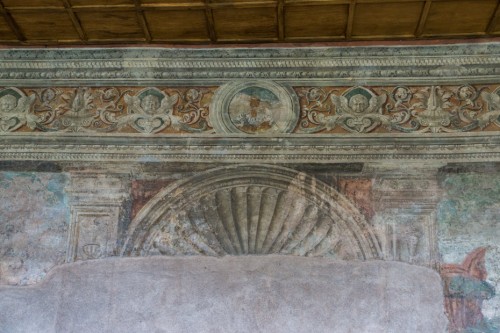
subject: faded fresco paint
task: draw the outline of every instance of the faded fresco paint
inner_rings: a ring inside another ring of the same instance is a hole
[[[63,174],[41,173],[24,173],[0,172],[0,284],[31,284],[41,280],[52,267],[63,262],[65,258],[67,229],[69,221],[69,210],[65,201],[64,187],[67,179]]]
[[[449,320],[449,331],[453,333],[466,332],[498,332],[498,328],[495,322],[484,317],[482,310],[483,302],[495,296],[495,290],[494,286],[486,281],[488,275],[485,265],[485,254],[489,248],[481,247],[476,249],[467,255],[462,263],[458,264],[443,264],[441,267],[441,274],[444,284],[445,307]]]
[[[375,214],[372,197],[372,179],[364,178],[339,178],[338,183],[338,187],[340,192],[347,196],[356,206],[365,217],[370,221]]]
[[[482,313],[486,320],[477,327],[468,327],[465,332],[498,332],[500,325],[500,296],[498,295],[500,286],[500,174],[487,174],[467,173],[448,175],[444,176],[441,184],[445,192],[445,196],[439,204],[437,218],[439,230],[439,249],[443,262],[453,264],[457,267],[464,263],[474,250],[482,247],[486,248],[485,255],[485,261],[487,277],[481,285],[487,287],[486,283],[496,289],[496,295],[490,294],[485,297],[482,303]]]

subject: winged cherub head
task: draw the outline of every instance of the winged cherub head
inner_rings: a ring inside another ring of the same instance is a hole
[[[360,94],[353,95],[350,99],[348,104],[350,109],[356,113],[360,114],[365,112],[369,105],[369,101],[368,100],[364,95]]]
[[[160,100],[157,95],[149,94],[142,98],[140,105],[144,112],[151,115],[157,113],[158,110],[161,104],[160,105]]]
[[[3,95],[5,96],[0,97],[0,113],[9,113],[15,110],[17,106],[17,98],[14,96],[10,94]]]

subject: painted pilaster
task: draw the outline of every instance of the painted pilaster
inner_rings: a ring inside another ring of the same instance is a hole
[[[112,256],[116,254],[118,227],[124,203],[129,195],[129,183],[126,176],[107,174],[72,173],[70,183],[66,190],[68,195],[71,212],[71,217],[68,240],[67,262]]]
[[[378,231],[385,260],[400,261],[427,266],[435,267],[438,259],[436,232],[436,207],[442,192],[438,186],[437,173],[442,164],[410,164],[398,165],[381,163],[365,165],[365,171],[373,174],[373,202],[376,213],[373,222]]]

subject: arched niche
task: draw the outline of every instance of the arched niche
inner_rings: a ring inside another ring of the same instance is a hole
[[[282,167],[266,165],[235,165],[213,169],[175,183],[163,189],[145,205],[130,225],[122,254],[128,256],[145,256],[158,254],[173,255],[208,255],[212,256],[258,254],[287,254],[303,256],[316,256],[363,260],[380,257],[380,245],[372,229],[363,216],[348,199],[326,184],[302,172]]]

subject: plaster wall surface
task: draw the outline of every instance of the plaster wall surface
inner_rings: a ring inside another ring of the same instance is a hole
[[[359,262],[344,262],[327,259],[270,255],[264,256],[223,257],[219,258],[197,257],[108,258],[103,260],[78,262],[61,266],[52,271],[44,282],[32,287],[0,287],[0,333],[29,332],[286,332],[353,332],[378,333],[427,332],[432,333],[445,332],[447,321],[444,313],[441,280],[437,273],[429,269],[403,263],[379,261]]]

